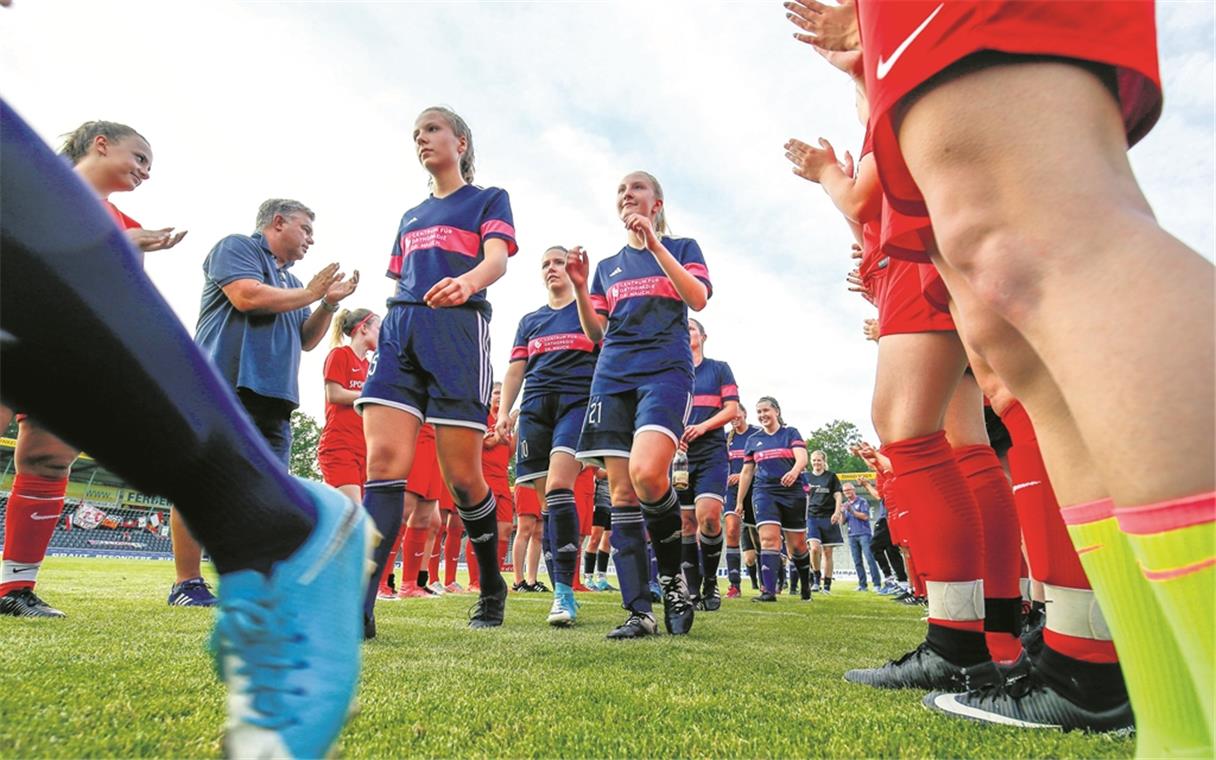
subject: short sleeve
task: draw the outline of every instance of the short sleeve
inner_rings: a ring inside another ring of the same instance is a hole
[[[511,362],[527,360],[529,358],[528,349],[529,338],[527,334],[527,317],[521,319],[518,325],[510,357]]]
[[[386,277],[396,280],[400,280],[404,262],[404,256],[401,245],[401,233],[400,226],[398,232],[394,239],[389,251],[389,263],[386,272]]]
[[[788,427],[789,443],[789,448],[806,448],[806,444],[801,434],[796,428]]]
[[[335,382],[345,389],[351,373],[350,359],[352,355],[343,345],[332,350],[326,358],[323,372],[325,382]]]
[[[681,248],[680,259],[681,265],[700,280],[707,287],[707,298],[712,297],[713,290],[705,260],[698,243],[694,239],[684,239],[684,244]]]
[[[833,472],[829,484],[829,489],[831,493],[837,493],[842,492],[842,487],[838,477]]]
[[[730,366],[725,362],[719,362],[720,374],[720,393],[722,401],[739,401],[739,397],[738,388]]]
[[[606,292],[601,274],[602,270],[602,266],[597,266],[596,270],[592,278],[591,286],[589,290],[590,301],[595,311],[607,317],[609,314],[609,307]]]
[[[237,235],[230,235],[219,242],[205,263],[205,274],[221,287],[241,279],[251,279],[264,282],[264,268],[263,255],[259,245],[252,239]]]
[[[507,244],[508,256],[513,256],[518,250],[513,222],[513,215],[508,194],[505,190],[498,188],[492,188],[488,191],[490,196],[483,211],[479,232],[482,241],[495,238],[504,240]]]

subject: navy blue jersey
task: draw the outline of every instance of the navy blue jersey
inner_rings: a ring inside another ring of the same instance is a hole
[[[687,307],[650,251],[626,246],[619,253],[600,262],[596,268],[589,292],[594,309],[608,320],[601,354],[592,387],[592,394],[610,394],[633,390],[668,373],[682,374],[690,385],[693,379],[692,356],[688,338]],[[694,239],[662,237],[662,243],[678,262],[706,285],[708,294],[713,294],[707,268],[698,244]]]
[[[484,241],[493,237],[506,241],[509,256],[518,251],[508,193],[500,188],[466,185],[442,199],[431,196],[404,214],[391,250],[387,276],[398,281],[397,289],[387,304],[423,304],[425,294],[437,283],[447,277],[457,277],[470,271],[484,260]],[[471,296],[466,304],[489,317],[490,308],[483,290]]]
[[[760,427],[750,424],[744,432],[735,432],[728,443],[728,453],[731,476],[741,473],[745,459],[745,450],[748,440],[757,432],[763,431]]]
[[[745,462],[754,463],[756,468],[753,483],[756,488],[775,489],[784,489],[780,479],[795,466],[794,448],[806,449],[806,445],[798,430],[790,426],[783,426],[771,435],[760,429],[748,439],[745,449]],[[804,471],[789,489],[803,490],[807,483]]]
[[[690,416],[687,423],[689,426],[704,422],[719,412],[727,401],[739,401],[738,389],[730,367],[726,362],[705,358],[695,369],[694,389]],[[707,433],[693,442],[689,447],[688,454],[690,458],[695,458],[713,450],[723,448],[726,444],[724,428],[718,428]]]
[[[587,338],[580,324],[576,300],[561,309],[555,310],[546,305],[522,318],[519,323],[511,354],[511,361],[526,361],[524,395],[525,400],[542,393],[572,393],[588,395],[600,348]]]

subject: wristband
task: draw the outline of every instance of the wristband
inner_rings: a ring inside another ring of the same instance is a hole
[[[337,304],[330,304],[323,298],[320,302],[320,307],[326,311],[332,314],[337,312],[339,308]]]

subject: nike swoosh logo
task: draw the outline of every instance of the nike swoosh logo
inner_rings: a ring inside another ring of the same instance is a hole
[[[34,520],[51,520],[56,519],[60,516],[57,514],[50,514],[46,515],[32,514],[29,516]]]
[[[11,569],[14,574],[26,572],[31,571],[38,569],[37,567],[15,567]]]
[[[878,80],[884,79],[894,65],[910,45],[945,6],[942,2],[895,50],[889,59],[884,61],[881,55],[877,64],[876,75]]]
[[[1028,481],[1030,482],[1018,483],[1013,485],[1011,490],[1014,494],[1025,488],[1041,485],[1041,481]]]

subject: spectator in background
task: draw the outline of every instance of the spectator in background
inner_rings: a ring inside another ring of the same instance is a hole
[[[234,390],[255,425],[285,467],[289,463],[291,444],[290,414],[299,406],[298,376],[301,351],[315,349],[326,333],[340,301],[353,293],[358,283],[358,271],[345,279],[336,262],[325,266],[305,285],[288,270],[303,258],[313,242],[314,212],[296,200],[270,199],[259,206],[254,235],[231,234],[214,245],[203,263],[205,277],[195,341]],[[319,308],[315,312],[309,307],[319,301]]]
[[[848,529],[848,541],[858,579],[858,591],[868,591],[865,564],[869,567],[875,589],[881,588],[881,580],[878,567],[871,549],[872,535],[869,504],[865,498],[858,495],[854,483],[850,482],[842,485],[843,499],[843,509]]]
[[[883,585],[877,592],[882,594],[897,593],[907,588],[907,576],[899,548],[892,542],[890,532],[886,505],[874,484],[867,480],[861,482],[868,494],[878,505],[878,510],[874,517],[872,535],[871,550],[877,563],[885,578]]]

